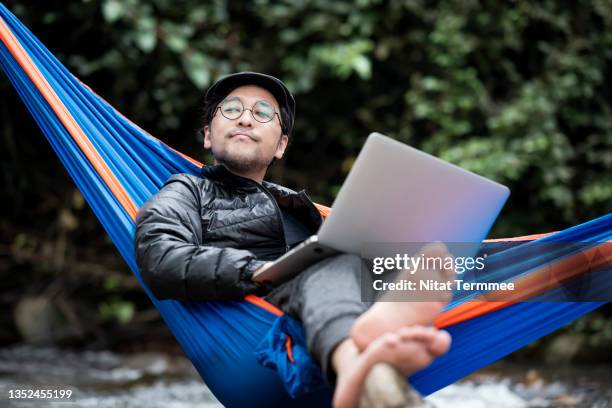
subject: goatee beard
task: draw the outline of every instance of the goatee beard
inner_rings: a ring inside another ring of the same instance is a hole
[[[254,158],[248,159],[239,159],[231,157],[224,157],[216,158],[215,156],[215,161],[219,164],[223,165],[231,171],[237,173],[246,174],[260,171],[266,169],[269,165],[271,161],[267,163],[261,161]]]

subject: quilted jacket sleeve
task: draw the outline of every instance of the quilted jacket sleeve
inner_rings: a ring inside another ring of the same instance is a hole
[[[255,292],[258,287],[251,279],[252,273],[266,262],[256,259],[254,254],[246,250],[208,246],[202,242],[202,228],[200,214],[200,192],[196,179],[189,175],[179,174],[171,177],[160,191],[147,202],[140,210],[136,220],[135,250],[136,258],[142,278],[157,299],[202,300],[233,300],[240,299],[246,294]]]

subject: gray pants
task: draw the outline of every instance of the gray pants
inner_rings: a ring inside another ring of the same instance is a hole
[[[309,353],[321,367],[330,385],[335,382],[335,373],[331,366],[331,353],[338,344],[349,336],[351,328],[356,319],[372,304],[361,300],[361,283],[362,261],[357,255],[341,254],[324,259],[313,265],[291,279],[275,287],[264,299],[278,307],[284,312],[300,320],[304,326]]]

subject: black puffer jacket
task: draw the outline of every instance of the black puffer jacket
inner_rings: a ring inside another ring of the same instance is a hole
[[[276,259],[287,251],[280,210],[281,206],[303,221],[314,234],[322,223],[321,215],[303,190],[298,193],[284,187],[264,181],[261,185],[249,179],[235,175],[220,165],[202,167],[202,177],[185,174],[174,175],[166,183],[163,188],[140,209],[136,220],[135,250],[137,262],[142,276],[148,287],[158,299],[202,300],[225,300],[238,299],[249,293],[257,293],[258,286],[251,281],[252,274],[267,261]]]

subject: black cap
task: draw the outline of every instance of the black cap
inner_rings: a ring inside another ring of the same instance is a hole
[[[215,82],[207,91],[205,97],[205,107],[215,106],[231,92],[235,88],[245,85],[254,85],[259,86],[269,91],[276,99],[281,109],[281,115],[283,132],[290,136],[293,128],[295,113],[295,101],[293,96],[283,82],[277,78],[270,75],[254,72],[239,72],[223,77]],[[207,120],[213,120],[211,115]]]

